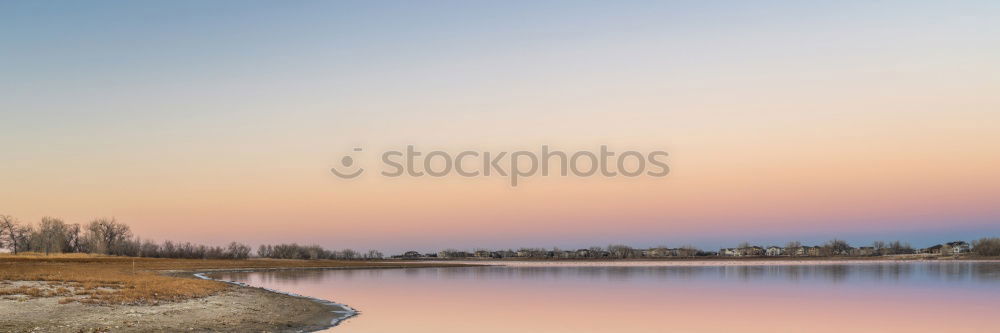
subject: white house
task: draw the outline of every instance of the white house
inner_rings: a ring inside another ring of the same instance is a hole
[[[967,242],[963,241],[957,241],[953,242],[946,243],[950,248],[953,254],[955,254],[966,253],[970,251],[970,246]]]
[[[724,248],[720,249],[719,254],[721,256],[741,256],[742,252],[735,248]]]

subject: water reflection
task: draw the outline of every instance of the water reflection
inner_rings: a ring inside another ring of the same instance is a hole
[[[775,265],[683,264],[618,263],[593,265],[551,266],[535,263],[504,267],[273,271],[216,274],[222,278],[342,302],[359,309],[362,314],[330,330],[334,333],[414,332],[418,333],[481,332],[786,332],[933,332],[950,331],[989,332],[1000,326],[1000,317],[995,316],[997,300],[1000,296],[1000,262],[878,262]]]
[[[987,283],[1000,283],[1000,263],[964,262],[898,262],[893,263],[804,265],[672,266],[642,266],[540,267],[536,266],[518,267],[492,266],[461,268],[428,268],[392,269],[392,274],[401,273],[407,277],[424,279],[467,280],[483,281],[520,279],[539,280],[558,280],[566,278],[615,281],[644,280],[720,280],[765,281],[841,283],[855,281],[943,280],[951,282],[962,281],[973,281]],[[230,279],[245,280],[252,275],[263,282],[270,283],[279,281],[283,283],[322,282],[331,274],[336,274],[338,279],[378,279],[388,270],[382,269],[365,269],[361,270],[287,270],[256,272],[236,272],[221,274]]]

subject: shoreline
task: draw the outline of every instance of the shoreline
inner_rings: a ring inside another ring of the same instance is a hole
[[[621,259],[508,259],[446,259],[442,260],[426,259],[413,260],[408,262],[431,264],[443,264],[474,265],[534,263],[620,263],[624,262],[631,263],[685,263],[689,262],[708,263],[775,263],[790,262],[804,263],[815,262],[828,263],[847,262],[851,263],[870,262],[989,262],[1000,261],[1000,257],[960,257],[956,258],[922,257],[743,257],[686,257],[682,258],[643,258]]]
[[[868,265],[891,264],[942,264],[953,263],[1000,262],[1000,258],[957,259],[945,260],[884,259],[876,260],[867,259],[857,260],[848,259],[832,260],[798,260],[786,258],[782,260],[650,260],[555,260],[551,261],[539,260],[519,260],[511,261],[499,260],[495,261],[483,260],[464,261],[456,260],[446,262],[474,265],[478,263],[482,266],[535,267],[596,267],[607,266],[640,267],[727,267],[750,266],[810,266],[833,265]],[[426,263],[435,263],[433,260]]]
[[[296,332],[311,332],[323,330],[335,327],[349,319],[361,315],[360,311],[348,305],[325,299],[275,289],[253,286],[242,282],[213,278],[206,274],[229,272],[256,272],[310,270],[339,270],[372,269],[397,269],[438,267],[436,268],[459,267],[490,266],[485,264],[471,264],[460,266],[422,266],[412,267],[405,264],[397,266],[366,266],[344,267],[293,267],[283,268],[279,267],[259,268],[234,268],[212,269],[202,269],[195,271],[183,270],[179,271],[175,270],[160,272],[164,274],[189,274],[199,279],[215,281],[242,288],[254,289],[282,296],[308,300],[317,303],[326,307],[328,311],[322,313],[327,316],[329,324],[322,327],[311,326],[306,323]]]
[[[316,297],[269,288],[253,286],[242,282],[213,278],[207,274],[230,272],[245,272],[249,273],[256,272],[314,270],[343,270],[376,269],[438,268],[486,266],[481,264],[473,264],[425,263],[431,266],[415,265],[400,261],[399,265],[335,267],[277,267],[255,268],[231,268],[184,270],[170,270],[160,271],[159,274],[173,275],[180,274],[185,276],[189,275],[199,279],[219,282],[239,288],[262,291],[277,296],[309,301],[323,306],[324,310],[316,312],[317,317],[324,319],[328,324],[318,326],[310,322],[302,322],[297,325],[290,327],[288,331],[301,332],[314,332],[336,327],[347,320],[360,315],[360,311],[346,304]]]
[[[213,278],[211,273],[226,272],[261,272],[282,270],[353,269],[386,269],[465,266],[452,263],[431,264],[427,263],[372,261],[319,261],[254,259],[237,261],[229,260],[167,259],[80,255],[56,256],[26,256],[0,255],[0,318],[0,332],[136,332],[159,331],[232,332],[309,332],[329,329],[361,313],[348,305],[314,297]],[[106,295],[119,298],[97,298]]]
[[[252,286],[248,284],[241,282],[213,278],[205,275],[212,272],[198,272],[191,274],[196,278],[221,282],[244,288],[258,289],[276,294],[281,295],[309,300],[328,307],[329,321],[329,325],[324,327],[308,330],[308,332],[324,330],[334,327],[347,320],[356,316],[360,315],[360,311],[357,310],[348,305],[315,297],[297,294],[293,293],[269,288]],[[237,272],[257,272],[266,270],[223,270],[214,272],[222,272],[226,271]],[[278,269],[268,269],[272,271]]]
[[[970,255],[950,256],[908,254],[904,255],[868,256],[744,256],[704,256],[636,258],[504,258],[478,258],[474,257],[458,258],[407,258],[393,259],[398,262],[419,263],[438,263],[442,264],[451,263],[500,262],[670,262],[703,261],[707,262],[716,261],[744,261],[748,262],[787,261],[929,261],[1000,260],[998,256],[978,256]]]

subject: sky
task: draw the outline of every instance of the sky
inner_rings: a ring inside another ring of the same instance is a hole
[[[837,236],[859,246],[878,239],[904,239],[916,246],[1000,235],[1000,29],[1000,3],[993,1],[846,1],[827,3],[788,1],[504,1],[141,1],[4,1],[0,9],[0,212],[30,223],[51,215],[78,224],[99,217],[116,217],[143,238],[221,244],[236,240],[251,244],[288,242],[384,251],[608,245],[723,247],[746,241],[767,245],[796,240],[815,244]],[[602,144],[618,151],[666,151],[670,174],[665,177],[530,177],[514,188],[502,177],[382,177],[375,173],[380,151],[405,149],[408,144],[424,151],[536,151],[544,145],[567,151],[596,151]],[[348,155],[370,171],[355,180],[341,180],[328,171]]]

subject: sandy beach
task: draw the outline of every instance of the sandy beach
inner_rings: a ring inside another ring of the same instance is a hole
[[[119,305],[101,306],[76,303],[60,304],[60,297],[42,297],[27,299],[0,299],[0,331],[7,332],[136,332],[161,331],[283,332],[313,331],[325,328],[342,314],[335,312],[345,310],[334,305],[321,303],[309,298],[291,296],[249,287],[231,286],[222,292],[207,297],[154,305]]]

